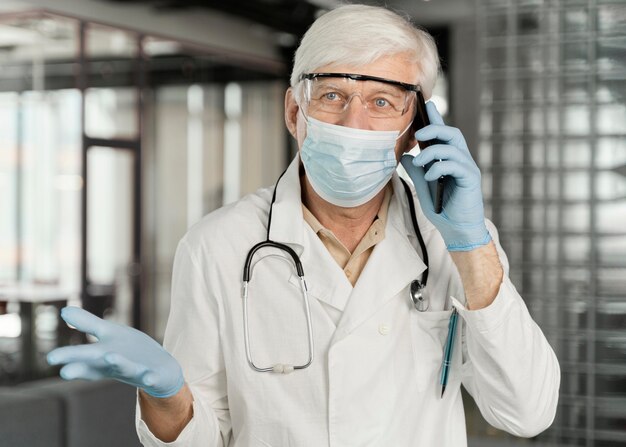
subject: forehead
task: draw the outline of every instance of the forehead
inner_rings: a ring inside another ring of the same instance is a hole
[[[413,84],[419,83],[418,67],[414,61],[409,59],[408,55],[400,53],[395,55],[385,56],[375,60],[371,63],[363,65],[358,65],[335,63],[326,65],[316,68],[313,72],[321,73],[324,72],[350,73],[362,74]]]

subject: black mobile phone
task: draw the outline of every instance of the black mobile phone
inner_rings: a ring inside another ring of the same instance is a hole
[[[421,91],[417,91],[417,97],[416,114],[411,128],[412,132],[415,132],[429,124],[430,124],[428,117],[424,98]],[[437,188],[434,203],[435,211],[437,214],[441,213],[443,206],[443,197],[445,176],[442,176],[437,179]],[[420,149],[424,150],[429,146],[436,143],[436,139],[423,142],[418,142]],[[431,163],[425,167],[427,171],[432,165]]]

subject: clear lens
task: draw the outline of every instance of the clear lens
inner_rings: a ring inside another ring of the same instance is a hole
[[[336,78],[322,78],[306,79],[304,87],[305,100],[309,114],[313,116],[335,115],[344,113],[351,102],[357,98],[363,107],[367,109],[369,117],[387,119],[401,117],[410,107],[410,99],[415,96],[413,92],[408,91],[399,86],[371,80],[355,80],[338,77]]]

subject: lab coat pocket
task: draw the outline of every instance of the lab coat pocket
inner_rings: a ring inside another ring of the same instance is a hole
[[[439,390],[439,386],[440,376],[445,344],[447,336],[451,310],[445,311],[422,312],[411,310],[411,334],[415,365],[415,374],[418,384],[418,389],[422,392],[426,390]]]

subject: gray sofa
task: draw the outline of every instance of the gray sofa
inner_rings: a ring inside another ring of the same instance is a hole
[[[65,381],[59,378],[52,378],[27,383],[11,387],[0,387],[0,447],[140,447],[134,426],[135,402],[136,392],[134,388],[114,381]]]

